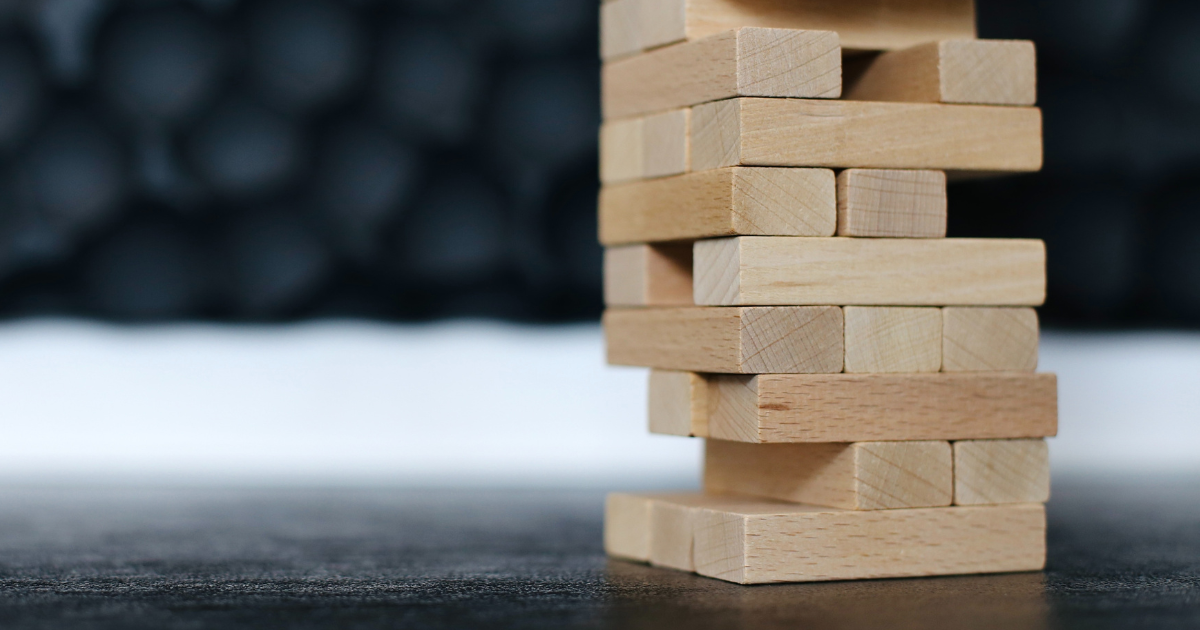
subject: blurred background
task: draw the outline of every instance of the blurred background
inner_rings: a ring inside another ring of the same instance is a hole
[[[453,478],[553,482],[569,479],[681,479],[693,483],[698,451],[695,442],[644,436],[644,371],[603,368],[599,329],[601,256],[595,233],[599,73],[596,0],[0,0],[0,318],[1,474],[14,478],[104,474],[221,478],[439,481]],[[1045,111],[1046,168],[1034,175],[952,185],[950,236],[1043,237],[1049,248],[1049,300],[1041,312],[1047,333],[1042,365],[1063,377],[1063,436],[1056,441],[1056,465],[1068,468],[1195,466],[1200,427],[1200,326],[1200,6],[1180,0],[979,0],[981,37],[1034,39],[1039,46],[1040,102]]]

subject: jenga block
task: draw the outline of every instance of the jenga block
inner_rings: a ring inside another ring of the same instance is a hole
[[[947,506],[952,503],[954,486],[953,464],[950,443],[942,441],[865,442],[847,444],[756,444],[708,439],[706,446],[704,477],[705,492],[754,496],[807,504],[856,510],[867,510]]]
[[[667,306],[692,305],[692,243],[662,243],[653,245],[630,245],[606,248],[604,259],[604,295],[606,304],[610,306]]]
[[[603,316],[609,363],[666,369],[716,373],[836,373],[842,371],[843,351],[843,321],[841,309],[836,307],[783,307],[779,308],[700,308],[608,309]]]
[[[889,101],[1033,106],[1036,101],[1036,54],[1033,42],[1009,40],[954,40],[921,44],[912,48],[887,52],[847,66],[845,98],[858,101]]]
[[[1018,306],[1042,304],[1045,296],[1045,249],[1042,241],[1015,239],[879,239],[770,237],[744,236],[697,241],[693,252],[695,304],[707,305],[1009,305]]]
[[[600,239],[607,245],[741,235],[833,236],[836,220],[835,176],[830,169],[733,167],[653,180],[604,187],[600,192],[599,211]]]
[[[718,34],[696,41],[671,46],[605,64],[602,71],[602,107],[605,120],[636,116],[739,96],[814,98],[838,98],[841,94],[841,49],[836,33],[828,31],[806,31],[747,27]]]
[[[1048,447],[1044,440],[1037,439],[1011,440],[981,440],[954,442],[955,494],[954,502],[959,505],[971,505],[1017,503],[1043,503],[1048,501],[1050,493],[1050,476]]]
[[[602,126],[600,136],[600,166],[602,183],[613,183],[682,174],[689,170],[688,142],[690,109],[682,109],[665,112],[646,117],[626,119],[607,123]]]
[[[613,0],[602,5],[601,33],[603,57],[607,59],[629,54],[636,49],[648,49],[687,40],[694,40],[725,31],[748,26],[837,31],[845,48],[856,50],[886,50],[910,47],[924,42],[975,37],[975,13],[973,0],[869,0],[850,3],[825,0]]]
[[[844,368],[847,373],[937,372],[942,368],[942,314],[940,309],[925,307],[848,307],[844,308],[846,358]]]
[[[610,493],[606,498],[605,506],[604,539],[605,550],[608,555],[647,562],[650,555],[650,518],[651,500],[650,496],[619,493]]]
[[[1035,371],[1038,360],[1039,328],[1037,312],[1031,308],[967,308],[943,308],[943,370],[949,372],[986,371]]]
[[[692,111],[690,148],[692,169],[697,171],[728,166],[790,166],[854,168],[933,169],[954,171],[1023,172],[1040,170],[1042,163],[1041,110],[1027,107],[871,102],[835,100],[736,98],[695,106]]]
[[[685,436],[705,436],[708,432],[707,424],[708,418],[707,401],[708,397],[707,382],[703,376],[692,372],[687,372],[660,370],[651,370],[649,377],[648,400],[649,432],[657,434]]]
[[[937,238],[945,237],[947,228],[947,194],[945,173],[941,171],[878,169],[846,169],[837,175],[838,235],[861,237]]]

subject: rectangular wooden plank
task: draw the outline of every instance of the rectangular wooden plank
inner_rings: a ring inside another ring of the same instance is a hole
[[[707,380],[698,373],[655,369],[650,371],[648,387],[648,419],[650,432],[656,434],[690,437],[707,435],[708,401]]]
[[[946,176],[943,171],[882,169],[846,169],[837,174],[837,232],[839,236],[859,237],[945,238],[947,227],[947,199]]]
[[[1050,492],[1049,452],[1045,440],[1037,439],[1009,440],[981,440],[961,441],[953,443],[955,478],[954,502],[958,505],[973,505],[1019,503],[1043,503],[1049,500]]]
[[[1042,241],[1019,239],[880,239],[771,237],[745,236],[697,241],[694,248],[693,265],[694,298],[697,305],[866,305],[947,306],[960,305],[1039,306],[1045,299],[1045,248]]]
[[[704,490],[709,493],[751,496],[851,510],[869,510],[947,506],[952,503],[954,487],[953,461],[949,441],[874,442],[806,444],[758,444],[710,439],[705,444]]]
[[[651,495],[637,495],[621,493],[611,493],[606,496],[603,538],[606,553],[611,556],[646,562],[649,560],[650,517]]]
[[[674,370],[719,373],[836,373],[842,371],[843,351],[843,321],[841,308],[835,307],[703,308],[676,307],[652,309],[607,309],[603,318],[609,363]]]
[[[837,219],[834,172],[828,169],[733,167],[658,179],[603,187],[599,199],[599,225],[601,242],[606,245],[695,239],[721,236],[748,235],[833,236]]]
[[[692,243],[660,243],[651,245],[639,244],[606,248],[604,256],[604,293],[605,303],[610,306],[669,306],[692,305]]]
[[[605,120],[637,116],[740,96],[811,98],[838,98],[841,94],[841,51],[837,34],[833,32],[746,27],[717,34],[700,40],[674,45],[605,64],[602,70],[602,109]]]
[[[943,309],[943,372],[991,371],[1035,371],[1038,363],[1039,323],[1036,311],[1031,308],[952,307]]]
[[[600,129],[600,171],[601,181],[607,184],[682,174],[689,170],[690,157],[688,149],[690,120],[690,109],[679,109],[644,117],[627,119],[605,123]]]
[[[927,307],[859,307],[849,306],[844,308],[845,336],[845,373],[893,373],[938,372],[942,364],[942,314],[940,309]]]
[[[1042,126],[1040,109],[1029,107],[875,102],[800,99],[736,98],[696,106],[692,110],[690,148],[692,169],[697,171],[728,166],[789,166],[853,168],[927,169],[972,172],[1031,172],[1042,167]]]
[[[1036,101],[1036,52],[1033,42],[1013,40],[953,40],[926,43],[911,48],[893,51],[848,62],[845,71],[845,98],[849,100],[1032,106]]]

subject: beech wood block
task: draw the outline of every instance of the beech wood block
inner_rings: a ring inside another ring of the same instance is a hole
[[[928,169],[956,171],[1007,172],[1038,171],[1042,165],[1042,122],[1040,109],[1029,107],[872,102],[837,100],[735,98],[696,106],[692,110],[690,149],[690,168],[697,171],[728,166],[789,166],[851,168]]]
[[[604,295],[606,304],[610,306],[669,306],[692,305],[692,243],[662,243],[653,245],[630,245],[606,248],[604,258]]]
[[[845,169],[837,175],[837,233],[841,236],[868,237],[935,238],[945,237],[947,229],[947,200],[946,177],[944,171],[880,169]]]
[[[742,584],[992,573],[1042,570],[1045,562],[1045,513],[1042,504],[923,508],[867,511],[845,510],[738,497],[707,496],[699,493],[666,496],[644,495],[655,514],[674,512],[677,517],[660,519],[645,538],[652,538],[650,546],[660,551],[658,557],[703,575]],[[606,540],[611,529],[635,526],[633,519],[615,518],[613,512],[606,512]],[[619,538],[639,538],[638,534],[624,533]]]
[[[613,183],[682,174],[689,170],[689,142],[690,108],[664,112],[650,116],[622,120],[604,124],[600,133],[600,168],[602,183]]]
[[[938,372],[942,365],[942,314],[940,309],[927,307],[844,307],[844,318],[846,355],[844,369],[846,373],[881,373]]]
[[[694,302],[701,305],[1003,305],[1024,306],[1041,305],[1045,296],[1045,248],[1042,241],[1017,239],[878,239],[770,237],[746,236],[696,241],[693,254]]]
[[[850,100],[1007,105],[1032,106],[1036,101],[1036,52],[1033,42],[1014,40],[953,40],[926,43],[907,49],[887,52],[847,65],[844,97]]]
[[[1043,503],[1049,500],[1050,492],[1049,452],[1045,441],[1038,439],[1018,440],[980,440],[954,442],[955,495],[954,502],[959,505],[1003,504],[1008,503]]]
[[[838,98],[841,94],[841,48],[835,32],[746,27],[721,33],[696,41],[674,45],[605,64],[602,70],[602,106],[604,119],[619,119],[741,96],[809,98]]]
[[[675,370],[715,373],[841,373],[844,353],[842,309],[834,307],[701,308],[607,309],[603,318],[609,363]]]
[[[950,307],[942,310],[943,328],[942,370],[948,372],[989,371],[1035,371],[1038,362],[1039,326],[1037,312],[1031,308],[992,308]]]
[[[807,504],[855,510],[868,510],[948,506],[954,498],[954,474],[950,442],[941,441],[865,442],[846,444],[751,444],[733,441],[707,440],[705,453],[704,490],[709,493],[754,496]]]
[[[756,376],[704,375],[654,370],[650,379],[650,429],[655,433],[712,438],[753,443],[801,443],[1022,438],[1040,438],[1057,434],[1057,384],[1055,374],[1035,373],[841,374],[815,375],[764,374]]]
[[[610,59],[669,44],[706,37],[720,32],[747,26],[837,31],[845,48],[857,50],[885,50],[907,48],[921,43],[949,39],[973,38],[976,34],[974,2],[970,0],[866,0],[851,3],[827,0],[612,0],[601,4],[601,46],[603,59]]]
[[[681,240],[740,235],[832,236],[837,222],[836,180],[833,171],[828,169],[733,167],[658,179],[603,187],[599,199],[599,225],[601,242],[606,245]]]
[[[651,499],[649,495],[639,495],[619,493],[611,493],[606,496],[603,538],[606,553],[611,556],[643,561],[649,561],[650,515]]]

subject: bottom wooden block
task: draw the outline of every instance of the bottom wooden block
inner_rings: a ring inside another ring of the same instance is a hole
[[[1042,570],[1045,560],[1045,513],[1042,504],[927,508],[869,511],[841,510],[738,497],[695,493],[652,495],[611,494],[606,504],[605,539],[608,554],[744,584],[931,576]]]

